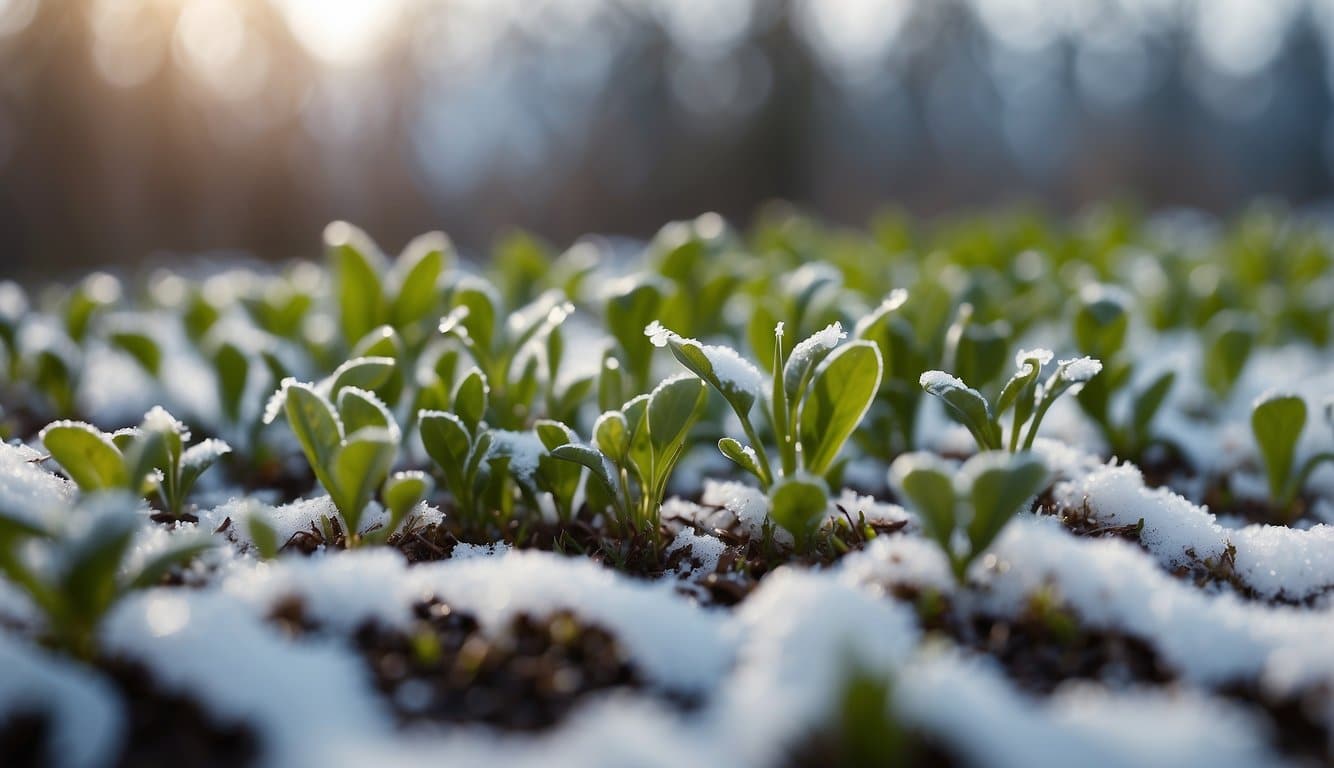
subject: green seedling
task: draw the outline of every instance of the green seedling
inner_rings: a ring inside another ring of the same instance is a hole
[[[1307,420],[1307,405],[1301,397],[1289,394],[1269,393],[1260,397],[1253,405],[1251,419],[1252,430],[1266,474],[1272,511],[1279,523],[1291,524],[1301,514],[1300,495],[1313,471],[1322,463],[1334,463],[1334,452],[1327,451],[1313,455],[1298,467],[1296,461],[1297,447]],[[1325,406],[1326,421],[1334,430],[1334,399]]]
[[[224,442],[210,438],[186,449],[191,436],[189,430],[162,408],[156,407],[147,413],[139,427],[107,434],[86,423],[67,421],[53,423],[41,431],[39,438],[47,451],[71,480],[86,494],[124,490],[140,496],[155,491],[164,512],[173,518],[181,518],[189,494],[199,477],[231,448]]]
[[[334,277],[342,336],[349,348],[381,325],[390,325],[404,335],[417,335],[416,327],[428,319],[439,316],[443,295],[440,286],[441,277],[453,258],[453,246],[443,233],[435,232],[422,235],[408,244],[392,267],[366,233],[341,220],[325,228],[324,239],[331,272]]]
[[[534,399],[540,386],[539,357],[535,354],[521,355],[530,341],[540,340],[563,323],[574,307],[552,291],[525,307],[506,315],[497,292],[489,283],[477,278],[465,278],[456,285],[452,293],[453,308],[440,322],[439,329],[442,334],[457,341],[485,375],[490,387],[490,421],[499,429],[519,429],[529,423]],[[554,372],[549,372],[547,385],[554,388]]]
[[[102,620],[117,603],[132,592],[157,586],[172,569],[183,566],[213,545],[206,535],[174,534],[175,543],[136,565],[132,556],[133,545],[142,524],[135,497],[122,492],[82,498],[73,510],[37,517],[12,515],[0,509],[0,573],[32,602],[46,620],[41,636],[51,645],[80,659],[93,659],[97,654],[96,633]]]
[[[282,412],[301,445],[308,462],[316,477],[331,498],[343,525],[349,547],[357,547],[365,541],[361,530],[364,511],[377,490],[383,485],[397,456],[401,439],[400,428],[386,405],[364,385],[381,385],[393,370],[392,359],[364,358],[347,363],[325,382],[315,385],[286,379],[270,401],[264,420],[269,424]]]
[[[748,444],[726,436],[718,444],[723,455],[757,478],[762,489],[769,493],[774,521],[790,532],[803,547],[826,511],[828,492],[825,478],[832,472],[839,452],[857,427],[876,394],[881,381],[882,363],[878,347],[865,340],[839,345],[845,335],[836,322],[794,346],[788,354],[783,344],[783,324],[774,328],[774,361],[765,412],[777,447],[779,466],[774,468],[750,417],[754,404],[763,399],[763,377],[756,368],[727,347],[706,345],[680,336],[654,322],[645,331],[656,346],[667,346],[683,365],[720,393],[739,419]]]
[[[1255,345],[1259,332],[1256,321],[1250,316],[1234,310],[1223,310],[1212,317],[1204,329],[1203,376],[1205,382],[1219,399],[1225,398],[1231,393],[1245,366]]]
[[[962,582],[970,564],[988,548],[1008,522],[1030,502],[1047,484],[1048,472],[1041,459],[1032,454],[986,451],[972,457],[956,470],[952,465],[930,453],[905,453],[890,466],[890,484],[916,513],[924,533],[939,545],[949,559],[955,576]]]
[[[1043,417],[1054,402],[1067,392],[1077,393],[1081,387],[1101,371],[1101,362],[1087,357],[1060,361],[1046,382],[1039,382],[1039,374],[1052,358],[1050,350],[1022,350],[1016,357],[1017,371],[1004,386],[994,404],[979,392],[958,378],[942,371],[934,370],[922,374],[919,381],[923,390],[941,400],[950,416],[967,428],[982,451],[1006,449],[1000,418],[1013,409],[1008,444],[1008,451],[1031,450]],[[1029,427],[1021,445],[1019,436],[1025,425]]]
[[[707,400],[707,389],[704,382],[693,376],[682,375],[662,382],[651,393],[631,399],[620,409],[603,413],[594,426],[592,446],[572,442],[550,449],[551,456],[588,467],[590,479],[590,497],[607,502],[619,526],[630,535],[647,540],[656,552],[661,547],[660,510],[672,472],[685,451],[690,430],[703,413]],[[549,432],[549,439],[555,440],[555,432]]]
[[[649,390],[653,347],[640,331],[658,317],[663,303],[672,290],[672,285],[654,274],[617,281],[607,291],[604,312],[606,327],[616,341],[618,365],[632,392],[643,392]],[[615,403],[623,401],[618,390]],[[612,405],[605,405],[604,410],[610,410]]]
[[[425,410],[418,413],[418,427],[425,450],[444,476],[446,487],[454,497],[458,513],[465,527],[480,529],[483,523],[482,494],[490,476],[487,462],[495,436],[485,423],[489,394],[485,374],[473,367],[460,381],[452,396],[454,412]]]
[[[1135,366],[1126,351],[1125,339],[1130,319],[1130,298],[1118,288],[1094,284],[1081,291],[1073,325],[1073,336],[1079,353],[1103,361],[1104,369],[1100,374],[1086,382],[1076,397],[1081,408],[1100,429],[1114,456],[1138,460],[1153,442],[1152,423],[1174,384],[1176,372],[1164,371],[1141,388],[1131,391],[1130,384]],[[1124,391],[1131,398],[1128,418],[1120,422],[1113,418],[1112,400]]]
[[[120,280],[108,273],[98,272],[87,276],[69,292],[64,301],[64,318],[65,332],[78,343],[83,342],[96,316],[121,301],[123,292]]]

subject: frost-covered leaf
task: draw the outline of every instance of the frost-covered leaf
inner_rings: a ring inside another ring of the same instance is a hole
[[[942,371],[935,370],[922,373],[919,383],[926,392],[939,398],[945,405],[948,413],[967,428],[982,449],[993,449],[1001,447],[1000,431],[993,419],[990,407],[985,398],[976,390],[969,387],[961,380]]]
[[[85,492],[91,492],[127,487],[129,477],[122,453],[106,434],[85,422],[54,422],[41,431],[39,438],[46,450],[72,480]]]

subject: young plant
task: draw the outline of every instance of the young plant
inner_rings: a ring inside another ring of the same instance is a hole
[[[1300,494],[1311,474],[1319,464],[1326,462],[1334,463],[1334,452],[1327,451],[1313,455],[1297,468],[1296,463],[1296,449],[1307,420],[1307,405],[1301,397],[1289,394],[1269,393],[1260,397],[1253,406],[1251,421],[1252,430],[1267,476],[1271,507],[1277,520],[1289,525],[1301,515]],[[1325,406],[1326,420],[1334,430],[1334,399]]]
[[[748,444],[726,436],[719,441],[719,450],[729,459],[756,477],[762,489],[770,494],[771,516],[804,547],[826,510],[828,498],[826,479],[833,471],[838,454],[860,422],[878,391],[883,368],[879,348],[865,340],[839,345],[846,335],[836,322],[791,348],[790,355],[784,347],[782,322],[774,330],[774,356],[766,412],[780,462],[775,469],[749,416],[756,402],[762,399],[763,377],[756,368],[727,347],[706,345],[680,336],[654,322],[645,331],[656,346],[667,346],[681,363],[720,393],[739,419]]]
[[[318,386],[286,378],[270,402],[263,421],[270,424],[282,411],[297,438],[316,477],[331,498],[343,525],[348,547],[358,547],[365,539],[361,530],[364,511],[377,490],[383,485],[397,456],[401,438],[399,426],[385,404],[365,386],[381,385],[393,370],[392,360],[368,358],[350,361]]]
[[[1221,400],[1230,394],[1246,365],[1259,333],[1258,325],[1253,317],[1234,310],[1223,310],[1214,315],[1204,328],[1203,371],[1204,381]]]
[[[489,390],[485,376],[478,368],[472,368],[460,381],[451,397],[454,411],[423,410],[418,413],[418,427],[425,450],[444,476],[446,487],[454,497],[458,514],[465,528],[479,531],[484,525],[482,495],[490,474],[487,462],[495,436],[484,421],[488,406]]]
[[[987,549],[1007,523],[1046,486],[1049,474],[1041,459],[1032,454],[985,451],[970,458],[958,469],[933,454],[920,452],[901,455],[890,467],[890,484],[917,514],[924,533],[939,545],[949,559],[956,578],[962,582],[971,563]]]
[[[1104,372],[1085,383],[1076,396],[1079,406],[1099,428],[1107,441],[1113,455],[1126,459],[1139,459],[1153,441],[1151,424],[1175,382],[1175,371],[1163,372],[1141,389],[1129,391],[1130,411],[1128,419],[1119,423],[1112,416],[1112,399],[1123,391],[1128,391],[1135,365],[1126,352],[1125,339],[1129,321],[1129,297],[1119,289],[1094,283],[1081,291],[1073,325],[1073,337],[1080,353],[1104,362]]]
[[[189,430],[161,407],[155,407],[147,413],[139,427],[107,434],[86,423],[66,421],[53,423],[42,430],[39,437],[44,447],[65,473],[85,494],[123,490],[139,495],[155,491],[163,510],[172,518],[182,517],[186,500],[198,478],[231,448],[222,440],[208,439],[186,449],[191,436]]]
[[[443,335],[456,339],[484,374],[490,386],[490,414],[492,423],[500,429],[520,429],[530,420],[533,401],[539,389],[539,358],[529,354],[522,369],[516,370],[521,353],[530,341],[541,338],[559,326],[573,310],[572,305],[551,291],[527,306],[507,315],[493,286],[481,279],[463,279],[453,289],[453,309],[440,321],[439,330]],[[547,385],[554,387],[554,371]]]
[[[672,472],[685,450],[689,431],[702,414],[707,401],[707,389],[703,381],[693,376],[683,375],[663,381],[650,394],[637,396],[620,409],[603,413],[594,426],[593,446],[572,442],[549,449],[552,456],[587,467],[594,482],[589,490],[590,498],[607,502],[621,528],[636,538],[644,537],[657,553],[661,546],[660,508]],[[556,436],[552,431],[546,438],[553,441]]]
[[[347,349],[381,325],[390,325],[405,335],[415,335],[416,326],[430,317],[437,317],[442,297],[438,284],[453,255],[452,245],[444,233],[434,232],[420,236],[408,244],[391,268],[377,246],[365,232],[345,222],[331,223],[324,231],[325,246],[334,278],[342,335]]]
[[[1017,371],[1004,386],[994,404],[976,390],[958,378],[942,371],[935,370],[922,373],[919,384],[928,393],[939,398],[950,415],[969,430],[982,451],[1006,449],[1000,418],[1013,408],[1007,448],[1011,452],[1031,450],[1043,417],[1054,402],[1067,392],[1077,393],[1081,387],[1101,371],[1101,361],[1086,357],[1061,361],[1045,382],[1039,382],[1039,374],[1052,357],[1050,350],[1038,349],[1020,351],[1015,359]],[[1021,445],[1020,434],[1026,424],[1028,428]]]
[[[175,543],[136,565],[131,557],[134,541],[141,525],[135,497],[122,492],[81,499],[74,510],[53,516],[13,515],[0,508],[0,574],[27,596],[45,618],[44,639],[53,646],[82,659],[92,659],[97,655],[96,639],[98,626],[113,606],[130,593],[156,586],[171,569],[184,565],[213,544],[206,535],[174,534]]]

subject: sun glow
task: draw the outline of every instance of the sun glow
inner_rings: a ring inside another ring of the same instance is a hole
[[[372,59],[382,50],[402,18],[403,0],[279,0],[275,3],[281,8],[295,37],[314,56],[331,65],[354,65],[364,63]]]

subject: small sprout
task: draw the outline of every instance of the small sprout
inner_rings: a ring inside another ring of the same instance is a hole
[[[1009,325],[1002,321],[986,324],[976,322],[973,318],[974,310],[971,304],[965,303],[960,305],[958,312],[945,337],[945,361],[960,378],[972,382],[979,387],[986,387],[1003,372],[1007,361],[1011,331]]]
[[[526,349],[531,341],[541,343],[573,313],[573,305],[554,292],[548,292],[530,304],[505,316],[495,287],[480,278],[464,278],[455,286],[452,296],[453,309],[439,323],[439,333],[458,342],[485,376],[491,388],[489,420],[499,428],[516,429],[528,423],[534,400],[540,386],[538,358]],[[556,386],[554,370],[547,375],[548,401],[559,396],[551,391]]]
[[[431,494],[434,489],[434,483],[428,474],[417,471],[395,472],[385,482],[381,492],[381,498],[389,518],[385,525],[365,535],[366,542],[380,544],[387,543],[394,534],[398,532],[413,510]]]
[[[257,504],[249,503],[243,521],[250,538],[254,545],[259,558],[266,561],[277,559],[281,550],[281,546],[278,536],[267,515]]]
[[[1009,452],[1031,449],[1043,417],[1054,402],[1065,392],[1076,393],[1103,369],[1100,361],[1086,357],[1060,361],[1055,370],[1044,383],[1038,380],[1042,369],[1052,359],[1052,352],[1042,349],[1020,351],[1016,357],[1017,371],[1005,385],[994,404],[975,389],[968,386],[958,378],[939,370],[927,371],[920,376],[920,384],[923,390],[941,400],[950,416],[970,430],[981,451],[1005,449],[1000,418],[1013,408],[1008,447]],[[1028,429],[1021,446],[1019,441],[1021,431],[1027,423]]]
[[[171,569],[184,565],[213,545],[209,537],[201,535],[174,534],[175,543],[137,565],[132,564],[133,545],[141,524],[133,496],[122,493],[82,499],[71,513],[49,515],[40,523],[9,517],[0,512],[0,571],[13,586],[24,592],[45,618],[44,638],[57,648],[83,659],[93,659],[97,653],[97,628],[113,606],[130,593],[156,586]]]
[[[87,276],[75,287],[71,290],[65,301],[65,332],[77,342],[83,342],[95,316],[121,301],[123,292],[120,280],[105,272],[97,272]]]
[[[988,548],[1007,523],[1047,485],[1048,473],[1042,461],[1034,454],[987,451],[973,456],[956,471],[946,462],[928,453],[903,454],[890,467],[890,481],[895,490],[917,514],[925,534],[937,543],[950,559],[956,577],[962,581],[970,564]]]
[[[163,355],[161,348],[157,341],[147,332],[126,327],[122,327],[107,333],[107,341],[114,347],[119,349],[129,355],[152,377],[160,377]]]
[[[797,344],[787,355],[783,345],[783,323],[774,327],[774,359],[766,412],[782,464],[776,472],[749,416],[755,402],[762,397],[762,374],[728,347],[703,345],[692,339],[685,339],[654,322],[645,331],[656,346],[668,346],[680,362],[722,395],[740,421],[749,446],[729,437],[719,442],[719,450],[741,468],[754,474],[765,492],[778,487],[781,481],[801,480],[808,489],[811,478],[825,478],[832,472],[837,456],[866,413],[879,389],[883,368],[880,350],[871,342],[860,340],[842,344],[846,336],[840,323],[834,323]],[[783,515],[796,529],[776,518],[801,544],[809,539],[803,515]],[[811,495],[803,490],[800,501],[807,501]],[[795,500],[795,491],[786,491],[784,496]]]
[[[418,413],[418,429],[427,454],[444,475],[446,487],[454,496],[459,514],[465,526],[480,527],[482,520],[481,495],[489,475],[486,462],[494,439],[492,431],[486,427],[483,418],[486,411],[489,392],[485,377],[480,370],[473,368],[461,380],[453,395],[455,412],[424,410]]]
[[[371,357],[359,365],[346,366],[319,386],[287,379],[270,402],[264,421],[271,422],[282,412],[301,445],[310,466],[320,483],[329,494],[342,521],[349,547],[356,547],[362,542],[361,525],[364,510],[378,488],[384,483],[397,456],[401,437],[398,424],[383,402],[370,391],[351,384],[348,380],[385,379],[388,373]]]
[[[660,509],[672,471],[684,453],[689,431],[702,414],[707,401],[707,388],[703,381],[693,376],[683,375],[663,381],[649,394],[634,398],[617,411],[604,412],[594,427],[594,447],[573,442],[549,450],[554,457],[587,467],[599,490],[609,501],[621,526],[633,535],[645,537],[657,552],[661,545]]]
[[[157,492],[164,510],[173,518],[180,518],[183,513],[186,499],[200,476],[221,457],[231,452],[230,446],[221,440],[207,439],[187,448],[191,435],[185,425],[173,418],[164,408],[156,407],[146,415],[139,431],[157,449],[151,461],[158,474]]]
[[[1248,360],[1258,335],[1258,326],[1253,318],[1233,310],[1225,310],[1218,313],[1209,321],[1204,331],[1204,367],[1203,374],[1205,382],[1219,398],[1224,398],[1231,393]]]
[[[1252,430],[1266,472],[1272,511],[1280,522],[1291,524],[1301,513],[1299,497],[1310,476],[1318,465],[1325,462],[1334,463],[1334,451],[1315,454],[1299,467],[1296,466],[1296,449],[1307,420],[1307,405],[1300,396],[1270,392],[1261,396],[1253,406],[1251,420]],[[1326,420],[1334,430],[1334,400],[1325,407]]]
[[[364,338],[378,327],[387,324],[404,333],[437,314],[442,296],[438,284],[453,254],[452,244],[442,233],[429,233],[414,240],[407,246],[391,269],[378,247],[365,232],[345,222],[333,222],[325,229],[324,236],[328,257],[335,280],[342,334],[349,346]]]
[[[829,506],[828,486],[818,477],[803,478],[783,478],[770,491],[770,516],[773,521],[793,535],[798,550],[803,551],[808,548],[812,537],[816,532]]]
[[[231,449],[226,443],[210,438],[186,449],[190,436],[188,429],[161,407],[155,407],[146,414],[140,427],[109,434],[83,422],[56,422],[44,428],[38,437],[52,457],[84,493],[96,493],[123,489],[140,496],[155,489],[164,511],[174,519],[182,516],[186,499],[201,474]]]
[[[624,361],[625,371],[633,391],[646,391],[649,387],[653,345],[637,330],[647,327],[658,314],[665,297],[672,288],[658,277],[630,278],[613,284],[607,292],[604,323],[616,340],[620,360]]]

